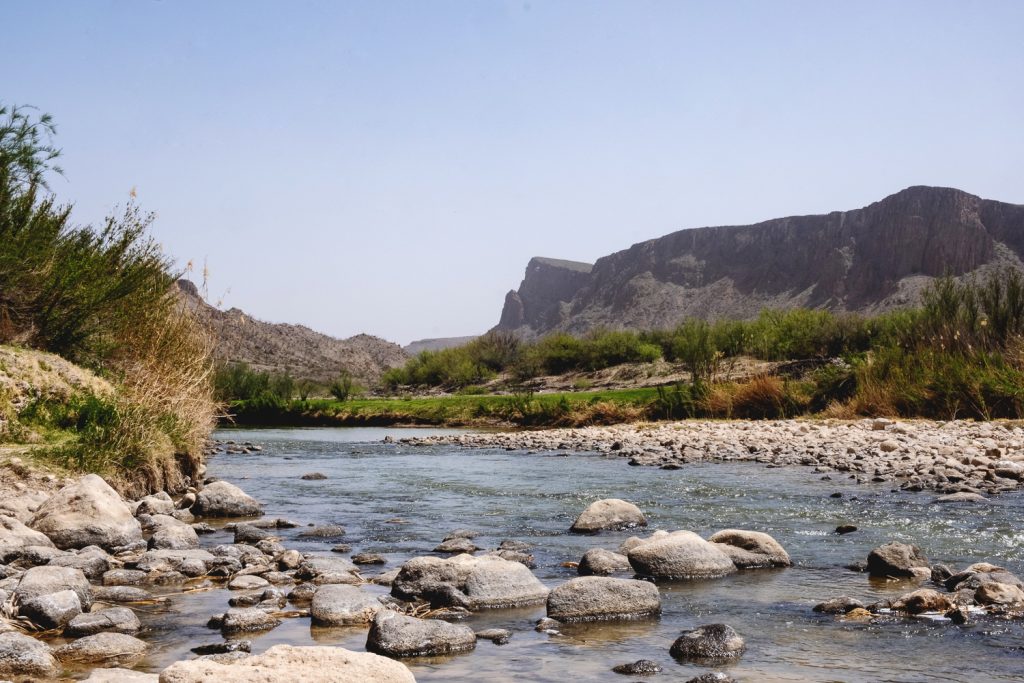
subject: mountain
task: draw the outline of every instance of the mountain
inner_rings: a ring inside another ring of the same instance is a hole
[[[402,348],[409,356],[413,356],[417,355],[423,351],[436,351],[464,345],[478,338],[476,335],[470,336],[435,338],[431,338],[416,340]]]
[[[300,325],[269,323],[258,320],[236,308],[222,311],[206,303],[193,283],[187,280],[178,280],[178,286],[184,300],[215,337],[215,356],[228,363],[244,362],[256,369],[280,373],[287,372],[296,378],[327,382],[337,378],[342,370],[346,370],[361,383],[371,385],[377,382],[384,370],[404,364],[408,357],[400,346],[377,337],[364,334],[345,339],[337,339]]]
[[[710,319],[755,317],[763,308],[806,307],[869,313],[915,304],[927,283],[944,274],[967,276],[1006,266],[1024,270],[1024,206],[983,199],[956,189],[914,186],[860,209],[775,219],[753,225],[697,228],[679,231],[600,258],[593,265],[542,258],[531,259],[519,289],[508,293],[497,329],[514,331],[527,338],[557,330],[581,333],[600,327],[646,329],[670,327],[690,316]]]

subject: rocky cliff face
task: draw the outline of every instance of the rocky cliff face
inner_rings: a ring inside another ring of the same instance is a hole
[[[554,278],[549,267],[537,268],[534,263],[548,259],[532,259],[520,290],[508,294],[499,327],[531,337],[558,329],[579,333],[601,326],[649,329],[673,326],[687,317],[718,318],[750,318],[765,308],[809,307],[843,311],[875,312],[915,303],[927,282],[946,273],[961,276],[1003,266],[1022,268],[1021,257],[1024,253],[1024,206],[986,200],[955,189],[918,186],[907,189],[861,209],[819,215],[782,218],[748,226],[713,227],[685,230],[639,244],[599,259],[587,273],[581,268],[572,277]]]
[[[364,333],[347,339],[337,339],[300,325],[267,323],[256,319],[235,308],[222,311],[205,303],[193,283],[180,279],[178,284],[185,302],[214,335],[216,356],[228,363],[244,362],[256,369],[280,373],[287,372],[296,378],[327,382],[337,378],[341,370],[346,370],[362,383],[373,385],[385,370],[402,365],[409,358],[399,345]]]

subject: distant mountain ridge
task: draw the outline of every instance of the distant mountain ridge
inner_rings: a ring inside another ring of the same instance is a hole
[[[942,275],[967,276],[1003,266],[1024,270],[1024,206],[984,199],[953,188],[914,186],[860,209],[769,220],[753,225],[687,229],[641,243],[601,258],[594,265],[543,258],[531,259],[519,289],[508,292],[497,329],[509,330],[528,338],[558,330],[579,333],[601,327],[644,329],[671,327],[689,316],[710,319],[755,317],[763,308],[805,307],[871,313],[914,304],[929,282]]]
[[[334,380],[344,369],[363,384],[375,384],[387,369],[403,365],[409,357],[399,345],[371,335],[361,334],[345,339],[338,339],[315,331],[305,326],[261,321],[236,308],[222,311],[205,303],[193,282],[179,279],[178,286],[186,303],[215,337],[215,355],[223,361],[230,363],[244,362],[258,370],[292,374],[295,378],[326,382]]]

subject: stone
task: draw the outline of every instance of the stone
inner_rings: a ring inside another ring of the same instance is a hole
[[[378,554],[372,553],[360,553],[352,556],[351,561],[357,565],[383,565],[387,563],[387,559]]]
[[[754,531],[727,529],[716,533],[709,538],[709,542],[717,545],[720,550],[730,557],[738,569],[747,569],[769,567],[787,567],[792,565],[791,559],[786,551],[774,538],[767,534]]]
[[[29,568],[21,577],[18,585],[13,592],[16,601],[20,604],[24,604],[36,598],[67,590],[74,591],[79,599],[80,611],[90,609],[92,602],[92,594],[89,583],[82,571],[76,568],[47,566]]]
[[[53,543],[45,534],[30,528],[14,517],[0,514],[0,564],[9,562],[21,557],[27,547],[36,546],[54,548]]]
[[[345,585],[324,585],[317,588],[313,596],[310,612],[313,624],[328,626],[367,624],[371,622],[376,614],[384,608],[381,602],[374,596],[355,586]]]
[[[345,535],[346,531],[344,527],[332,524],[316,526],[301,532],[297,535],[298,538],[307,539],[335,539]]]
[[[231,640],[223,642],[193,647],[190,651],[196,654],[201,655],[225,654],[236,652],[251,653],[252,643],[248,640]]]
[[[0,633],[0,677],[15,680],[35,679],[40,678],[47,679],[55,677],[59,671],[57,662],[48,646],[39,640],[15,631]]]
[[[710,672],[687,680],[685,683],[737,683],[733,677],[723,672]]]
[[[239,524],[234,527],[234,538],[233,542],[236,544],[253,544],[272,538],[271,534],[267,530],[248,524]]]
[[[745,650],[745,641],[733,628],[725,624],[710,624],[701,626],[693,630],[683,632],[670,647],[670,654],[675,658],[687,661],[706,662],[717,662],[733,660],[739,658]]]
[[[573,524],[570,530],[576,533],[592,533],[603,530],[618,530],[646,526],[648,521],[640,509],[635,505],[620,499],[603,499],[590,504],[579,516]]]
[[[312,599],[318,587],[314,584],[310,583],[303,583],[298,585],[289,592],[287,596],[288,601],[297,604],[302,604],[309,603]]]
[[[27,618],[34,624],[46,630],[62,628],[76,617],[82,613],[82,605],[77,593],[72,590],[65,590],[39,596],[22,602],[19,606],[19,615]]]
[[[867,569],[870,575],[875,577],[898,578],[916,578],[919,574],[916,569],[925,569],[930,578],[930,569],[928,560],[917,546],[905,544],[898,542],[890,542],[872,550],[867,559]]]
[[[954,606],[952,601],[946,596],[932,589],[920,589],[901,596],[892,604],[892,609],[913,614],[918,614],[926,612],[946,612]]]
[[[450,558],[420,557],[412,559],[403,564],[392,584],[392,595],[404,600],[427,600],[435,607],[460,606],[471,610],[516,607],[540,603],[547,598],[548,590],[524,565],[492,556],[475,557],[463,554]]]
[[[466,539],[472,539],[478,536],[480,534],[474,530],[464,529],[457,529],[448,533],[442,540],[443,542],[461,538]]]
[[[241,633],[271,630],[281,624],[281,620],[258,608],[232,608],[225,613],[221,625],[221,631],[225,636]]]
[[[1005,583],[991,581],[987,581],[980,584],[976,590],[975,595],[976,602],[982,605],[1019,605],[1024,604],[1024,591],[1020,587]]]
[[[175,506],[171,498],[165,493],[161,491],[161,494],[151,495],[140,499],[135,511],[135,516],[146,515],[160,515],[169,516],[175,511]]]
[[[115,667],[130,667],[143,658],[148,648],[146,643],[132,636],[121,633],[104,632],[82,638],[57,648],[54,653],[58,660],[65,664],[81,665],[85,664]]]
[[[656,586],[646,581],[593,576],[586,576],[572,579],[552,590],[547,599],[547,611],[548,617],[564,622],[611,620],[643,618],[659,614],[661,610],[660,596]]]
[[[110,603],[121,603],[148,602],[154,599],[153,595],[144,589],[133,586],[103,586],[103,587],[93,587],[93,593],[95,600]]]
[[[941,504],[956,503],[985,503],[989,502],[987,498],[979,494],[970,492],[958,492],[935,497],[932,502]]]
[[[277,683],[281,681],[301,681],[305,683],[415,683],[415,679],[407,667],[403,664],[375,654],[350,651],[339,647],[299,647],[287,645],[275,645],[261,655],[233,657],[229,660],[198,659],[173,663],[160,674],[160,683],[206,683],[213,680],[219,683]]]
[[[843,535],[855,532],[859,529],[855,525],[849,524],[844,524],[836,527],[835,532],[840,535]]]
[[[662,667],[654,661],[641,659],[631,663],[618,665],[612,668],[613,672],[626,675],[648,675],[660,673],[662,671]]]
[[[152,516],[150,526],[152,533],[148,543],[149,549],[166,549],[177,550],[194,549],[199,547],[198,535],[194,529],[189,525],[168,515],[157,514]]]
[[[159,678],[158,674],[150,674],[133,670],[121,668],[99,668],[93,670],[90,674],[88,678],[84,679],[84,683],[159,683]]]
[[[253,575],[241,575],[235,577],[229,581],[228,586],[229,590],[252,590],[269,586],[269,582],[265,579],[259,576]]]
[[[191,510],[196,516],[207,517],[253,517],[262,515],[262,505],[235,485],[222,481],[216,481],[206,486],[197,494],[196,501]]]
[[[842,597],[834,598],[819,604],[812,608],[814,612],[829,614],[845,614],[855,609],[863,609],[865,604],[858,600],[845,596]]]
[[[29,524],[31,528],[48,536],[55,546],[62,549],[82,548],[93,544],[113,553],[123,547],[142,542],[143,538],[141,526],[120,496],[98,475],[90,474],[61,489],[41,505]]]
[[[310,557],[305,559],[296,571],[295,578],[299,580],[311,580],[318,585],[329,584],[357,584],[362,582],[358,572],[358,567],[345,558],[335,557]]]
[[[727,555],[715,544],[711,544],[696,534],[688,531],[677,531],[662,537],[653,538],[634,547],[628,552],[627,557],[638,575],[659,579],[695,579],[716,578],[736,572],[736,567],[731,558]]]
[[[325,480],[329,477],[319,472],[314,472],[305,474],[300,477],[303,480],[312,481]]]
[[[278,565],[281,570],[288,570],[298,568],[304,560],[303,554],[295,550],[287,550],[277,558]]]
[[[478,640],[488,640],[497,645],[503,645],[509,643],[513,635],[508,629],[493,628],[477,631],[475,634]]]
[[[47,564],[51,566],[79,568],[88,580],[98,582],[110,567],[109,556],[82,553],[62,555],[51,559]]]
[[[593,575],[602,576],[620,572],[633,571],[628,558],[624,555],[601,548],[592,548],[583,555],[577,567],[578,575],[587,576]]]
[[[76,638],[88,636],[107,631],[128,634],[133,634],[141,630],[141,623],[133,610],[125,607],[111,607],[103,610],[80,614],[71,620],[65,629],[65,636]]]
[[[434,548],[433,552],[453,554],[464,553],[472,553],[480,549],[468,538],[456,537],[456,538],[445,540]]]
[[[476,635],[469,627],[459,624],[451,624],[443,621],[420,619],[385,610],[378,613],[371,623],[366,645],[367,650],[391,657],[407,657],[447,655],[474,650],[476,644]]]

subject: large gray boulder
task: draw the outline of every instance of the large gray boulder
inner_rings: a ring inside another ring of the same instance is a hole
[[[30,567],[22,576],[14,592],[15,601],[19,604],[25,604],[38,597],[50,595],[67,590],[73,591],[78,597],[82,610],[88,610],[92,603],[92,596],[89,583],[82,571],[76,568],[49,566]]]
[[[22,556],[25,548],[35,546],[53,547],[52,543],[46,535],[30,528],[14,517],[0,514],[0,564],[7,563]]]
[[[602,576],[619,572],[631,571],[632,569],[627,556],[601,548],[592,548],[585,553],[578,564],[577,571],[580,576]]]
[[[148,648],[146,643],[132,636],[120,633],[105,632],[79,639],[57,648],[54,653],[61,662],[67,664],[86,664],[110,667],[130,667],[143,658]]]
[[[191,510],[196,516],[215,517],[244,517],[261,516],[263,507],[253,498],[236,486],[224,481],[217,481],[207,485],[198,493],[196,501]]]
[[[590,504],[579,516],[571,527],[571,531],[578,533],[592,533],[603,530],[617,530],[647,525],[647,520],[640,509],[636,505],[620,499],[603,499]]]
[[[783,547],[772,537],[765,533],[745,530],[727,529],[716,533],[707,540],[711,543],[717,545],[719,550],[728,555],[739,569],[747,569],[771,567],[787,567],[792,565],[790,557]]]
[[[347,559],[340,557],[308,557],[300,564],[295,575],[296,580],[311,581],[316,585],[337,584],[348,584],[355,585],[362,582],[358,567]]]
[[[366,645],[367,650],[388,656],[397,657],[431,656],[451,654],[473,650],[476,644],[476,636],[472,629],[464,625],[448,623],[440,620],[420,619],[385,610],[378,613],[372,621]]]
[[[524,565],[494,556],[475,557],[463,554],[451,558],[421,557],[411,559],[402,566],[392,584],[392,595],[404,600],[425,600],[437,607],[457,606],[472,610],[515,607],[541,603],[547,598],[548,590]]]
[[[31,528],[44,534],[58,547],[63,549],[78,548],[95,545],[111,552],[143,541],[141,526],[118,493],[98,475],[90,474],[61,489],[42,504],[29,524]]]
[[[328,626],[363,624],[370,623],[376,614],[384,608],[381,602],[374,596],[355,586],[337,584],[333,585],[323,585],[316,589],[311,605],[310,612],[314,624]]]
[[[258,608],[232,608],[225,613],[221,626],[222,633],[227,636],[239,633],[266,631],[276,627],[282,623],[280,619]]]
[[[59,671],[58,665],[50,649],[45,643],[18,632],[0,633],[0,678],[15,680],[29,680],[54,678]]]
[[[47,630],[62,628],[82,613],[82,605],[77,593],[72,590],[63,590],[53,593],[39,596],[22,602],[18,609],[19,616],[28,618],[33,624]]]
[[[547,599],[547,617],[563,622],[632,619],[648,617],[659,614],[661,609],[660,596],[656,586],[646,581],[593,576],[586,576],[572,579],[552,590]]]
[[[107,609],[81,614],[73,618],[67,625],[64,635],[75,638],[88,636],[103,632],[112,632],[128,634],[133,634],[141,630],[141,624],[134,611],[126,607],[112,607]]]
[[[873,549],[869,554],[867,561],[867,569],[869,574],[874,577],[897,578],[916,578],[925,579],[930,577],[930,566],[927,558],[916,545],[911,545],[893,541]]]
[[[275,683],[279,681],[301,681],[305,683],[415,683],[415,678],[404,664],[375,654],[350,651],[339,647],[299,647],[287,645],[276,645],[260,655],[235,657],[221,661],[205,658],[177,662],[160,673],[159,683],[205,683],[209,681],[220,683]]]
[[[194,549],[199,547],[198,535],[191,526],[168,515],[156,514],[151,517],[148,527],[152,534],[149,540],[149,549],[166,549],[175,550]]]
[[[638,575],[659,579],[694,579],[715,578],[727,575],[736,571],[736,567],[731,558],[715,545],[708,542],[696,534],[688,531],[678,531],[642,542],[628,551],[628,559]]]
[[[702,663],[719,663],[739,658],[745,650],[745,641],[733,628],[725,624],[710,624],[701,626],[690,631],[683,632],[670,648],[670,654],[677,659]]]

